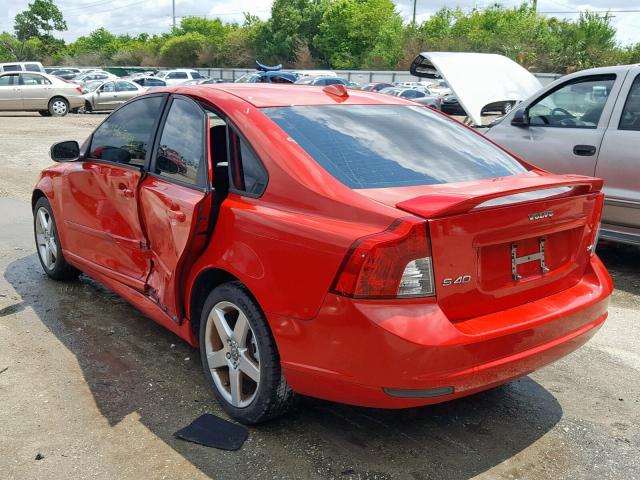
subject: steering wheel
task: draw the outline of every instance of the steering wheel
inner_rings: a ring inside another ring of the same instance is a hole
[[[556,107],[551,111],[551,115],[555,115],[556,112],[559,112],[565,114],[565,115],[573,118],[573,115],[569,112],[566,110],[562,108]]]

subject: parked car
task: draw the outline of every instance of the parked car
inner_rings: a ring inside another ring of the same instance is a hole
[[[135,76],[129,80],[143,87],[149,88],[150,87],[163,87],[167,86],[166,81],[160,78],[153,76]]]
[[[68,83],[56,77],[44,73],[28,72],[14,72],[0,74],[0,111],[37,111],[43,116],[63,116],[71,111],[75,111],[83,105],[84,101],[81,95],[81,89],[76,85]]]
[[[530,97],[486,132],[487,136],[534,164],[553,172],[594,175],[605,179],[605,202],[600,236],[604,239],[625,243],[640,245],[640,165],[638,153],[640,146],[640,65],[628,65],[585,70],[562,77]]]
[[[365,91],[369,91],[378,92],[383,89],[386,88],[392,88],[396,86],[390,83],[378,82],[380,83],[371,83],[364,85],[361,89]]]
[[[424,95],[426,96],[411,99],[412,101],[420,104],[425,106],[433,108],[437,110],[441,110],[442,100],[439,96],[433,95]]]
[[[307,77],[297,80],[294,84],[317,86],[325,86],[329,85],[338,84],[348,86],[350,82],[346,79],[340,77],[334,76],[329,76],[327,77]]]
[[[174,69],[176,70],[159,71],[155,76],[165,81],[167,85],[176,85],[188,80],[197,79],[201,79],[206,78],[197,71],[190,69]]]
[[[59,69],[57,68],[59,67],[45,67],[44,70],[45,72],[43,73],[52,74],[50,73],[54,71]]]
[[[45,69],[40,62],[8,62],[6,63],[0,63],[0,73],[9,72],[18,72],[22,71],[27,72],[33,72],[46,73]]]
[[[445,95],[442,99],[442,111],[450,115],[466,116],[467,114],[463,107],[460,104],[456,95]],[[506,101],[504,102],[499,102],[491,103],[482,108],[481,113],[483,115],[494,113],[502,114],[503,115],[510,112],[513,108],[516,102],[510,101]]]
[[[131,81],[119,79],[120,80],[98,81],[90,82],[86,84],[83,96],[84,98],[84,108],[85,112],[100,111],[108,111],[113,110],[132,98],[145,92],[147,89]]]
[[[53,75],[64,80],[72,80],[82,72],[78,69],[74,68],[66,68],[62,69],[57,69],[50,73]]]
[[[57,143],[50,152],[58,164],[43,170],[32,197],[36,246],[44,272],[57,281],[76,277],[80,271],[89,274],[195,347],[199,344],[204,373],[215,396],[233,419],[254,424],[283,414],[295,393],[351,404],[385,408],[413,407],[454,399],[510,381],[558,359],[585,343],[604,322],[613,282],[594,251],[602,199],[601,180],[585,176],[558,176],[530,167],[458,122],[404,99],[351,90],[337,84],[315,89],[292,86],[226,84],[207,88],[178,87],[139,96],[114,111],[80,147],[76,141]]]
[[[118,79],[118,77],[105,71],[95,70],[90,70],[90,71],[82,73],[76,76],[71,82],[79,85],[83,85],[88,82],[95,81],[100,81],[113,80]]]
[[[298,76],[294,73],[278,71],[257,71],[255,72],[247,73],[235,80],[235,83],[282,83],[289,84],[294,83],[298,80]]]

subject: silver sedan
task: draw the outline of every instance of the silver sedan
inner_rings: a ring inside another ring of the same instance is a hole
[[[107,81],[102,81],[88,82],[84,87],[84,106],[85,112],[98,111],[109,111],[113,110],[130,99],[145,92],[145,88],[133,82],[125,80],[111,80]]]
[[[64,81],[56,77],[47,74],[35,72],[10,72],[0,74],[0,111],[37,111],[44,116],[63,116],[71,111],[75,111],[84,104],[80,88],[76,85]]]

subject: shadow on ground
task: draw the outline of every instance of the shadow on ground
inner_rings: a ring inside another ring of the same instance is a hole
[[[614,280],[615,288],[636,295],[640,295],[640,247],[628,245],[624,245],[607,242],[600,242],[597,247],[597,253],[609,271]]]
[[[228,478],[243,475],[253,478],[353,478],[466,479],[485,471],[525,449],[552,428],[562,417],[562,409],[552,394],[528,377],[496,389],[442,405],[399,411],[365,409],[302,398],[288,416],[263,426],[251,428],[249,440],[239,452],[221,452],[174,439],[173,433],[206,411],[225,416],[210,397],[201,371],[198,352],[141,314],[98,283],[84,276],[79,281],[60,283],[50,280],[43,274],[35,254],[13,261],[4,275],[22,300],[0,313],[4,316],[31,307],[45,325],[76,357],[101,413],[113,426],[133,412],[138,413],[144,425],[203,472],[215,478]]]

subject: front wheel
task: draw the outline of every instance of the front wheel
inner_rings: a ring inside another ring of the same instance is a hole
[[[245,286],[238,282],[230,282],[215,288],[209,295],[205,303],[201,319],[199,340],[203,369],[217,400],[231,417],[244,424],[257,424],[277,417],[286,412],[292,402],[293,394],[281,371],[279,355],[264,314]]]
[[[61,249],[58,232],[50,203],[45,197],[41,197],[36,203],[34,210],[34,232],[38,256],[43,269],[48,276],[56,280],[66,280],[77,278],[80,272],[66,262]]]

